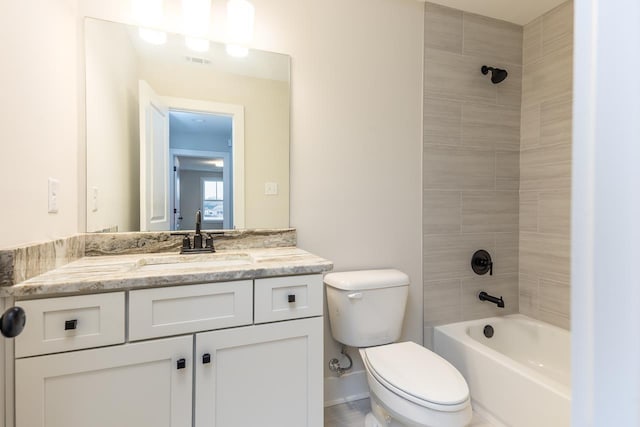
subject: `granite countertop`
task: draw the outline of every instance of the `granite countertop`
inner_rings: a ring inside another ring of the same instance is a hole
[[[331,270],[333,266],[331,262],[295,247],[278,247],[229,250],[223,250],[210,254],[182,255],[176,252],[171,253],[95,256],[85,257],[12,286],[0,288],[0,297],[14,297],[23,298],[30,297],[147,288],[161,286],[178,285],[292,275],[321,273]]]

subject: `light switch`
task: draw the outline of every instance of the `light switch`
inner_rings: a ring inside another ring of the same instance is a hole
[[[273,182],[266,182],[265,185],[265,195],[277,195],[278,193],[278,184]]]
[[[59,180],[52,178],[48,178],[48,213],[58,213],[58,207],[59,187],[60,185]]]

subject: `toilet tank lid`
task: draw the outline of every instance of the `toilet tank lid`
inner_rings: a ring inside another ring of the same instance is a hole
[[[328,274],[324,277],[324,281],[327,285],[339,289],[349,291],[358,290],[378,289],[383,288],[405,286],[409,286],[409,279],[408,275],[401,271],[394,269],[379,269],[375,270],[366,270],[332,273]]]

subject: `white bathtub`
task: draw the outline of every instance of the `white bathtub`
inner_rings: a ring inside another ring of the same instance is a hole
[[[436,327],[434,333],[434,351],[455,365],[469,385],[473,408],[496,421],[510,427],[568,427],[570,423],[571,392],[570,385],[570,333],[563,329],[520,315],[510,315],[445,325]],[[491,325],[495,331],[492,338],[485,337],[483,330],[486,325]]]

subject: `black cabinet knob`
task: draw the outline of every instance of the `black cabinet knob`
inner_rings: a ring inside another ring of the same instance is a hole
[[[211,355],[208,353],[204,353],[202,357],[202,363],[205,364],[209,364],[211,361]]]
[[[12,307],[5,311],[5,312],[0,318],[0,332],[6,337],[11,338],[15,337],[21,333],[26,323],[26,315],[24,311],[21,307]]]
[[[291,303],[295,303],[296,301],[296,295],[294,294],[289,294],[288,297],[288,302]]]
[[[177,369],[182,369],[186,368],[186,359],[182,358],[177,360]]]
[[[67,330],[73,330],[77,329],[78,320],[76,319],[71,319],[73,320],[69,320],[65,321],[64,329]]]

